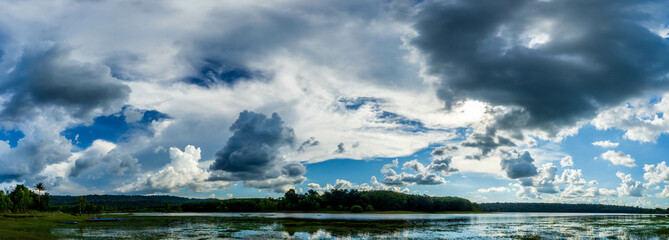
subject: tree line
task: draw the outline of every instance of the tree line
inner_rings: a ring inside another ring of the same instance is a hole
[[[98,212],[113,211],[136,212],[149,212],[176,211],[181,204],[189,202],[200,201],[204,201],[207,199],[200,199],[161,195],[152,195],[148,196],[136,195],[94,195],[74,196],[64,195],[62,196],[52,196],[52,205],[67,208],[61,211],[66,212],[78,211],[79,197],[83,197],[85,200],[83,212],[93,213]],[[169,204],[169,209],[166,208]]]
[[[31,210],[42,211],[59,211],[75,214],[109,212],[256,212],[289,211],[311,212],[320,211],[342,211],[361,212],[384,211],[407,211],[430,212],[455,211],[512,212],[579,212],[602,213],[669,213],[669,209],[649,209],[637,207],[594,204],[534,203],[473,203],[466,199],[455,197],[437,197],[407,194],[389,191],[365,191],[341,189],[334,189],[321,193],[313,190],[303,193],[298,193],[293,189],[286,192],[282,198],[253,198],[220,200],[187,198],[172,196],[105,195],[67,196],[52,196],[45,192],[44,185],[40,183],[35,186],[37,193],[23,185],[16,185],[12,191],[0,191],[0,213],[23,213]]]
[[[413,195],[389,191],[364,191],[341,189],[335,189],[322,193],[312,190],[302,194],[297,193],[293,188],[285,193],[282,198],[260,198],[238,199],[219,200],[184,203],[181,207],[183,211],[194,212],[258,212],[281,211],[303,211],[307,212],[320,211],[350,211],[354,212],[373,211],[412,211],[429,212],[452,211],[480,211],[478,205],[466,199],[455,197],[434,197],[423,195]]]
[[[626,206],[595,204],[575,204],[553,203],[502,203],[498,202],[496,203],[483,203],[479,204],[482,211],[491,212],[570,212],[593,213],[664,213],[669,212],[669,209],[647,209],[638,207]]]
[[[7,213],[23,213],[32,210],[42,211],[51,209],[50,204],[50,195],[47,193],[43,193],[45,189],[43,183],[38,183],[36,186],[38,193],[32,191],[23,185],[17,185],[12,192],[0,190],[0,212]]]

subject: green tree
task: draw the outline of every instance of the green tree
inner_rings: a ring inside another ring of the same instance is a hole
[[[50,205],[50,201],[51,197],[50,194],[46,193],[42,194],[44,195],[39,196],[40,202],[39,210],[48,210],[52,207]]]
[[[360,213],[364,210],[363,209],[361,206],[357,205],[353,205],[351,208],[351,212],[356,213]]]
[[[11,200],[8,194],[7,195],[4,191],[0,190],[0,212],[10,212],[13,207],[12,201]]]
[[[23,185],[17,185],[14,190],[10,193],[10,198],[13,203],[13,208],[15,212],[26,212],[33,204],[33,196],[30,195],[36,195],[26,187]]]
[[[78,204],[79,208],[79,215],[83,214],[82,213],[82,207],[83,209],[85,202],[86,204],[86,200],[83,196],[79,196],[77,199]]]
[[[284,195],[284,199],[282,199],[286,201],[286,207],[289,209],[294,209],[297,205],[300,198],[300,196],[296,193],[295,189],[289,189]]]

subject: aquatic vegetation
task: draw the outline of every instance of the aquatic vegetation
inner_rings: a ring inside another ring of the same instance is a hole
[[[669,222],[661,221],[650,215],[621,215],[542,213],[499,213],[477,214],[334,214],[318,213],[302,214],[280,213],[151,213],[120,215],[123,220],[119,222],[100,223],[82,222],[94,215],[75,216],[57,213],[32,213],[34,214],[11,215],[0,217],[0,237],[11,239],[49,239],[62,238],[73,239],[106,238],[129,239],[162,239],[166,238],[181,239],[252,238],[280,239],[287,238],[301,239],[340,238],[362,239],[373,238],[443,239],[474,238],[531,239],[583,239],[594,238],[631,239],[664,238],[669,232]],[[79,224],[63,224],[58,221],[79,221]],[[119,215],[111,215],[102,217],[119,217]]]

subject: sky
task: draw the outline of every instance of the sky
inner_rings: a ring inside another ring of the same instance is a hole
[[[385,190],[433,196],[459,196],[478,202],[540,202],[597,203],[669,208],[669,121],[664,118],[669,109],[669,5],[668,1],[576,0],[481,0],[407,1],[403,0],[155,1],[92,1],[84,0],[26,1],[0,0],[0,189],[10,190],[14,185],[44,183],[49,194],[163,194],[200,198],[280,197],[287,189],[326,191],[333,189]]]

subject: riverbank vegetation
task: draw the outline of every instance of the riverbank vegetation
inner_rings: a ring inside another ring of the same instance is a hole
[[[192,212],[256,212],[289,211],[311,212],[320,211],[370,212],[377,211],[405,211],[428,212],[457,211],[480,211],[478,205],[466,199],[455,197],[434,197],[423,195],[413,195],[389,191],[366,191],[334,189],[322,194],[312,190],[300,195],[292,189],[285,193],[284,197],[279,199],[269,198],[235,199],[206,201],[185,203],[181,207],[183,211]]]
[[[0,190],[0,213],[23,213],[32,210],[43,211],[51,209],[50,204],[50,196],[48,193],[38,194],[32,191],[23,185],[17,185],[11,192],[7,192]],[[40,193],[44,190],[43,184],[40,183],[36,185]]]
[[[641,207],[595,204],[576,204],[554,203],[481,203],[480,206],[482,211],[489,212],[562,212],[585,213],[669,213],[669,209],[663,209],[659,208],[655,209],[646,209]]]
[[[357,213],[414,212],[563,212],[600,213],[654,213],[665,214],[669,213],[669,209],[649,209],[631,206],[624,206],[593,204],[533,203],[473,203],[466,199],[457,197],[436,197],[424,195],[416,195],[387,191],[365,191],[341,189],[334,189],[324,192],[310,191],[303,193],[298,193],[292,189],[286,192],[283,197],[271,198],[206,199],[188,198],[174,196],[104,195],[64,196],[52,196],[45,192],[43,184],[37,184],[34,191],[22,185],[18,185],[11,191],[0,191],[0,213],[23,213],[29,211],[57,211],[74,214],[93,214],[109,212],[353,212]]]

